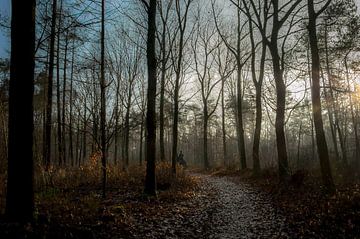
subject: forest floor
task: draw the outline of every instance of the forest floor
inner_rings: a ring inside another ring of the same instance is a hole
[[[250,171],[226,171],[222,170],[211,173],[180,172],[178,179],[169,180],[169,174],[160,176],[158,182],[158,197],[149,197],[143,194],[143,171],[137,170],[136,175],[126,174],[109,180],[107,199],[102,199],[99,184],[81,181],[77,184],[59,184],[43,189],[36,194],[36,222],[23,226],[0,222],[0,238],[95,238],[250,238],[360,238],[360,189],[354,183],[347,187],[342,186],[336,195],[328,196],[322,193],[317,184],[308,184],[309,179],[302,182],[291,181],[286,185],[279,185],[274,174],[265,172],[259,177],[253,178]]]

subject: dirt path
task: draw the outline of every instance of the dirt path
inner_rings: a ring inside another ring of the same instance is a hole
[[[207,234],[207,238],[289,238],[283,231],[285,224],[285,218],[280,215],[272,206],[268,197],[264,194],[242,183],[235,183],[226,177],[213,177],[201,175],[195,175],[202,178],[203,187],[214,190],[215,194],[211,214],[208,222],[210,231]]]

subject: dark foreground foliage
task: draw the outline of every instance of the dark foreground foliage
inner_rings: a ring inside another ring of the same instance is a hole
[[[184,237],[199,238],[206,229],[200,224],[202,219],[200,214],[209,203],[204,203],[210,196],[209,192],[205,192],[198,187],[198,178],[186,175],[179,167],[178,175],[175,179],[171,176],[170,165],[162,164],[158,166],[158,197],[149,197],[143,193],[145,168],[141,167],[134,167],[125,172],[114,168],[109,171],[109,178],[108,193],[106,199],[102,199],[98,173],[94,168],[88,167],[77,170],[56,170],[46,185],[38,181],[38,191],[36,195],[36,207],[35,222],[27,225],[11,224],[1,220],[0,225],[0,238],[47,238],[51,239],[70,238],[159,238],[164,237],[169,238]]]

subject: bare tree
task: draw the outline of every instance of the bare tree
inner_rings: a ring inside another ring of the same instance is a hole
[[[57,6],[57,0],[52,0],[52,10],[51,27],[49,53],[48,81],[47,92],[46,116],[45,130],[44,153],[43,151],[44,162],[46,166],[46,169],[48,169],[50,165],[51,161],[51,141],[52,117],[53,84],[54,62],[55,43],[56,31]]]
[[[156,104],[156,96],[157,72],[156,48],[155,44],[156,38],[156,10],[157,0],[149,0],[149,4],[146,0],[141,0],[145,6],[148,14],[148,24],[147,47],[147,55],[148,77],[147,103],[146,124],[147,135],[146,136],[146,161],[147,159],[146,172],[145,184],[144,193],[151,195],[156,195],[156,176],[155,171],[156,167],[155,163],[156,159],[156,112],[155,108]]]
[[[106,196],[106,183],[107,177],[106,173],[107,171],[106,167],[107,161],[107,151],[106,128],[106,90],[107,85],[105,79],[105,0],[102,0],[101,5],[101,36],[100,40],[101,48],[100,73],[100,92],[101,96],[100,102],[101,100],[100,113],[100,118],[101,144],[100,148],[101,150],[102,173],[102,195],[104,199]]]
[[[300,10],[295,10],[302,0],[293,0],[282,5],[279,4],[279,0],[266,0],[262,2],[257,6],[254,0],[250,0],[250,3],[244,5],[244,9],[237,5],[239,9],[245,12],[249,18],[250,18],[259,30],[262,36],[262,41],[264,41],[269,48],[272,58],[273,73],[274,77],[276,92],[276,117],[275,122],[276,140],[278,159],[279,175],[281,180],[284,180],[289,173],[288,170],[288,160],[286,143],[284,127],[285,125],[286,97],[286,86],[284,76],[285,61],[284,54],[284,44],[288,37],[284,37],[281,45],[281,49],[279,49],[279,37],[280,31],[284,26],[284,25],[291,15],[295,16],[295,13]],[[272,22],[269,36],[266,28],[268,19],[273,21]],[[256,16],[251,18],[250,8],[254,14]],[[270,15],[270,9],[272,9],[272,13]],[[263,17],[261,14],[263,11]]]
[[[227,36],[222,32],[221,27],[218,21],[219,16],[216,13],[214,9],[214,1],[212,4],[212,8],[215,22],[216,26],[218,32],[225,44],[235,57],[236,61],[236,73],[237,77],[236,92],[236,102],[237,100],[236,111],[235,109],[237,127],[236,127],[238,139],[238,143],[239,159],[242,169],[247,168],[246,153],[244,132],[243,113],[243,81],[242,74],[243,68],[249,59],[249,52],[243,49],[242,43],[244,38],[248,34],[244,34],[244,27],[247,23],[241,20],[240,0],[235,1],[231,1],[234,5],[238,7],[236,11],[236,35],[235,46],[231,45],[229,38],[231,37]]]
[[[311,90],[312,100],[313,117],[316,135],[316,139],[318,152],[320,163],[322,175],[323,183],[327,190],[331,193],[335,193],[335,187],[332,176],[327,146],[325,134],[323,127],[320,93],[320,60],[317,39],[316,22],[317,18],[327,7],[330,4],[331,0],[328,0],[322,8],[316,12],[314,8],[314,0],[308,0],[308,15],[309,17],[308,30],[310,45],[312,66],[311,64],[312,72],[311,78],[312,80],[312,86]]]
[[[216,39],[216,28],[212,26],[208,23],[201,26],[200,25],[202,21],[200,17],[201,13],[199,9],[197,19],[198,20],[195,34],[195,38],[192,43],[192,47],[193,51],[195,66],[195,70],[198,81],[200,85],[201,99],[203,106],[203,154],[204,158],[203,160],[205,169],[209,169],[210,165],[208,157],[208,126],[209,120],[214,113],[218,105],[221,94],[218,95],[212,105],[210,104],[212,95],[216,89],[217,85],[223,80],[221,78],[217,79],[214,79],[214,72],[212,71],[215,61],[215,52],[219,46],[219,39]],[[204,21],[208,21],[205,18]]]

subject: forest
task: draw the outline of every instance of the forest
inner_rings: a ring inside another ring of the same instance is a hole
[[[0,47],[6,50],[0,53],[0,238],[285,238],[360,238],[360,46],[360,0],[44,0],[0,0]]]

